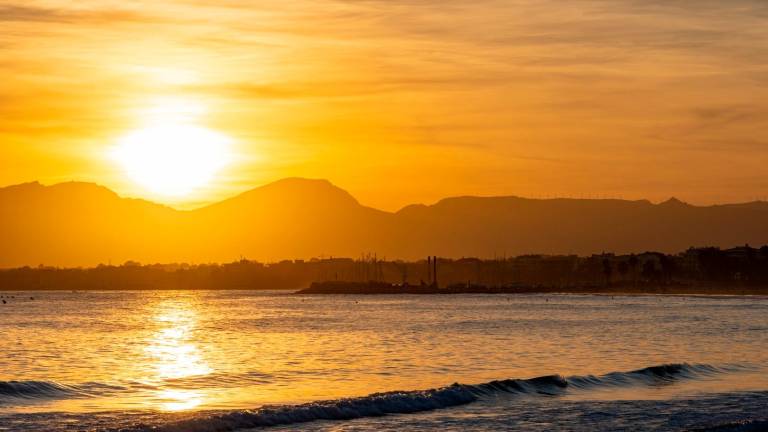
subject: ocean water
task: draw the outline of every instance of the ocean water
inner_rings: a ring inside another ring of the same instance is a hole
[[[321,431],[404,430],[491,431],[504,430],[749,431],[768,430],[768,297],[737,297],[540,295],[392,296],[305,296],[282,292],[216,291],[136,291],[132,292],[0,292],[5,304],[0,304],[0,431],[144,431],[203,432],[271,429]]]

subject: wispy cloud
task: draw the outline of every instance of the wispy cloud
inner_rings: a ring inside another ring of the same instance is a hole
[[[99,24],[114,23],[120,21],[146,22],[150,17],[136,11],[110,8],[105,9],[75,10],[64,8],[37,7],[18,4],[0,4],[0,22],[58,23],[77,24]]]

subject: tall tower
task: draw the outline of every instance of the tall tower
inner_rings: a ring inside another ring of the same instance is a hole
[[[431,283],[432,279],[432,265],[431,256],[428,256],[427,265],[428,275],[427,279],[427,283]]]
[[[437,277],[437,256],[433,256],[432,262],[433,266],[432,279],[433,277],[432,284],[436,288],[438,284]]]

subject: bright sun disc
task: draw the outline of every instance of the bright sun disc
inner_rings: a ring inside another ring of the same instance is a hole
[[[206,128],[186,125],[154,126],[134,131],[122,137],[111,155],[121,165],[131,179],[155,193],[171,196],[179,196],[188,194],[198,188],[209,184],[220,170],[230,162],[230,139],[226,136]]]

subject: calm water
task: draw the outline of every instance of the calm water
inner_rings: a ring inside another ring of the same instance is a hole
[[[272,430],[691,430],[729,425],[725,430],[760,430],[768,416],[768,298],[704,297],[506,296],[302,296],[274,292],[196,292],[0,293],[8,303],[0,306],[0,430],[126,430],[209,431],[240,430],[280,423]]]

